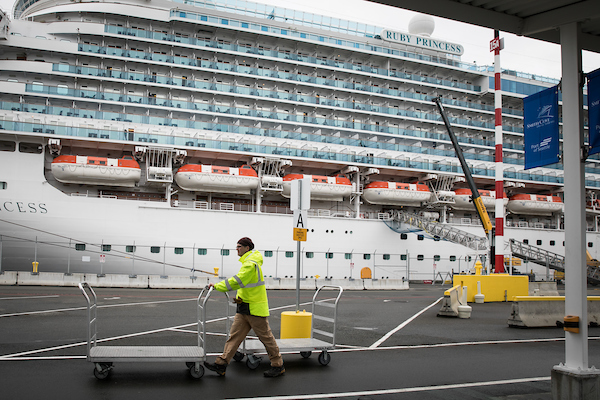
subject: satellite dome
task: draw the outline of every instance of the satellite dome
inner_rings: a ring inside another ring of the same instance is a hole
[[[409,33],[416,35],[429,37],[433,32],[435,28],[435,22],[432,16],[421,14],[417,14],[410,20],[408,28]]]

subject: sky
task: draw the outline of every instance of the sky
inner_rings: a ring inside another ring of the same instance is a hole
[[[410,19],[418,13],[360,0],[255,0],[255,1],[314,13],[321,14],[387,28],[395,31],[408,32],[408,26]],[[554,78],[560,78],[561,73],[560,56],[560,46],[501,32],[500,36],[505,39],[505,48],[501,52],[501,65],[503,69],[509,69]],[[489,41],[494,37],[491,29],[483,28],[438,17],[434,17],[435,27],[432,37],[442,40],[463,45],[465,50],[461,61],[483,65],[492,65],[494,60],[493,54],[489,50]],[[583,51],[583,71],[587,73],[600,68],[600,54]],[[12,10],[13,0],[0,0],[0,7],[6,11]]]

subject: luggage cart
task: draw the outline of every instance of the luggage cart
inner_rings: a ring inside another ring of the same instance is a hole
[[[97,297],[94,291],[88,283],[84,282],[78,285],[87,301],[88,320],[87,335],[87,360],[94,363],[94,374],[96,378],[101,380],[107,378],[113,369],[113,362],[185,362],[192,377],[198,379],[204,375],[204,368],[202,363],[206,358],[205,348],[206,344],[206,304],[214,288],[208,286],[203,288],[197,299],[198,310],[197,315],[198,331],[197,336],[198,346],[97,346]],[[229,306],[227,306],[227,322],[229,319]]]
[[[337,309],[339,300],[344,289],[340,286],[324,285],[317,289],[313,297],[312,304],[312,315],[311,338],[276,339],[280,352],[299,352],[303,358],[309,358],[313,351],[321,351],[317,359],[321,365],[328,365],[332,357],[327,351],[334,349],[336,344]],[[246,364],[249,369],[256,369],[260,364],[262,357],[255,354],[265,352],[265,346],[258,340],[254,339],[244,340],[240,350],[235,354],[234,359],[241,362],[246,355],[247,357]],[[325,288],[336,290],[335,299],[332,304],[331,298],[325,299],[317,299],[322,289]],[[325,331],[314,328],[315,319],[331,323],[331,331]],[[333,318],[328,317],[314,313],[318,307],[333,308]],[[329,337],[331,341],[326,341],[315,338],[315,334],[322,336]]]

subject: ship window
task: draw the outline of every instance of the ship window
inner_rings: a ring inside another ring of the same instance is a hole
[[[523,242],[525,244],[529,244],[529,240],[528,239],[524,239]]]
[[[95,164],[95,160],[88,160],[88,164]]]
[[[264,253],[265,257],[273,257],[273,251],[265,251]]]
[[[417,240],[421,240],[420,241],[424,240],[424,235],[418,235],[417,238]]]
[[[555,246],[555,241],[554,240],[550,240],[549,244],[551,245],[549,246]]]
[[[453,255],[449,257],[449,261],[454,262],[456,261],[456,256]]]
[[[0,141],[0,151],[5,151],[14,152],[16,149],[16,143],[11,141]],[[1,124],[0,126],[1,128]]]
[[[136,251],[136,246],[132,245],[127,245],[126,248],[126,252],[132,253]]]
[[[221,249],[221,256],[229,256],[230,254],[230,250],[228,249]]]
[[[538,246],[542,245],[542,240],[539,240],[539,238],[536,242]]]
[[[326,251],[325,256],[328,259],[332,259],[333,257],[333,253],[329,252],[327,252]]]
[[[383,260],[390,260],[390,254],[383,254]]]
[[[588,242],[587,245],[587,247],[592,248],[593,246],[593,242]]]
[[[106,161],[99,161],[99,164],[102,165],[106,165]]]
[[[203,248],[199,248],[198,251],[198,255],[206,255],[207,253],[207,249]]]
[[[424,259],[424,255],[418,255],[417,258],[418,261],[423,261]]]
[[[78,251],[85,251],[86,245],[84,244],[75,244],[75,250]]]
[[[43,146],[39,144],[35,143],[32,143],[23,142],[19,143],[19,151],[23,153],[40,154],[42,153]]]
[[[178,247],[174,248],[174,254],[178,254],[180,255],[184,253],[184,248],[176,248]]]
[[[287,259],[288,258],[293,258],[294,253],[292,252],[294,251],[286,251],[285,255]]]
[[[434,261],[440,261],[441,257],[440,255],[434,255]]]
[[[349,259],[348,260],[352,259],[352,253],[345,253],[345,259]]]
[[[156,246],[152,246],[150,249],[151,253],[160,253],[160,247]]]
[[[403,240],[407,240],[408,235],[406,233],[402,233],[400,237],[402,241]]]
[[[370,254],[363,254],[363,259],[366,260],[370,260],[371,256]]]
[[[402,254],[401,253],[400,258],[402,261],[406,261],[407,260],[407,256],[406,254]]]
[[[111,245],[104,245],[103,243],[102,247],[102,251],[107,252],[111,251]]]
[[[306,258],[314,258],[314,252],[306,252]]]
[[[3,190],[7,188],[7,182],[0,182],[0,190]]]

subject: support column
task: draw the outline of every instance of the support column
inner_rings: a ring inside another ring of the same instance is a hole
[[[599,371],[588,367],[588,326],[587,303],[587,270],[585,253],[586,231],[585,220],[584,163],[581,158],[583,144],[582,97],[582,58],[579,40],[580,28],[579,23],[571,23],[560,27],[562,70],[562,88],[563,150],[565,211],[564,215],[565,233],[565,314],[579,317],[579,332],[565,331],[565,363],[555,366],[552,371],[552,387],[553,399],[559,400],[568,399],[597,399],[600,376]]]
[[[497,45],[494,51],[495,85],[494,87],[495,91],[494,99],[495,105],[495,193],[496,197],[495,204],[495,249],[494,272],[499,273],[504,272],[504,240],[503,236],[504,232],[504,204],[503,200],[504,196],[503,165],[503,144],[502,121],[502,110],[501,77],[500,54],[501,47],[499,40],[499,33],[496,29],[494,34]]]

